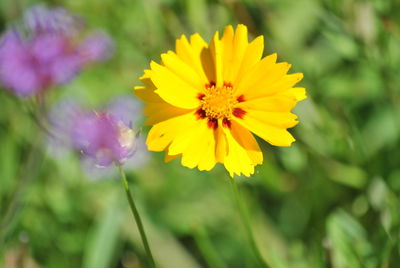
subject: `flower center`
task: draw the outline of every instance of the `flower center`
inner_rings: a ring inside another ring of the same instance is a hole
[[[231,119],[233,110],[233,108],[238,102],[237,98],[233,94],[233,88],[230,83],[226,83],[221,87],[217,87],[212,83],[206,86],[205,94],[200,96],[201,102],[201,109],[205,112],[205,116],[211,119]]]
[[[121,146],[122,147],[129,150],[133,148],[136,140],[136,136],[135,132],[124,124],[120,122],[118,122],[119,133],[118,140]]]

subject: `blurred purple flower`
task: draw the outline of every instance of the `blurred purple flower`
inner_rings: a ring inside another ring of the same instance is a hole
[[[104,167],[96,165],[92,158],[81,158],[81,164],[82,168],[87,177],[93,180],[108,178],[112,177],[118,174],[118,169],[113,165],[108,166]],[[144,166],[150,159],[150,155],[145,144],[145,141],[139,136],[135,143],[135,148],[133,157],[128,158],[124,163],[124,170],[129,171],[137,170]]]
[[[102,166],[108,166],[113,163],[121,164],[125,160],[130,157],[133,153],[135,138],[135,132],[116,117],[104,111],[98,112],[90,111],[79,115],[74,121],[72,126],[71,137],[73,142],[73,146],[85,156],[94,159],[97,165]]]
[[[142,108],[141,104],[137,101],[135,101],[130,95],[125,97],[118,97],[112,100],[107,104],[105,109],[110,113],[119,118],[126,126],[134,127],[138,125]]]
[[[111,38],[103,32],[98,31],[90,34],[87,38],[79,41],[84,29],[81,21],[62,8],[56,8],[50,9],[43,6],[38,6],[30,9],[24,14],[24,23],[23,28],[27,29],[28,33],[24,35],[14,29],[7,31],[0,40],[0,81],[9,89],[19,96],[28,96],[40,93],[54,85],[59,85],[67,83],[75,77],[85,65],[91,62],[104,60],[110,57],[113,48],[113,44]]]
[[[79,47],[80,53],[85,60],[90,61],[102,61],[106,60],[112,56],[113,50],[113,42],[111,38],[106,33],[101,31],[97,31],[86,38]]]
[[[123,164],[138,150],[145,150],[140,146],[138,149],[137,136],[133,128],[135,120],[131,120],[138,115],[138,104],[130,98],[121,98],[113,101],[108,105],[106,109],[99,111],[88,110],[77,104],[71,101],[65,101],[52,110],[49,120],[52,127],[51,131],[53,135],[50,140],[52,145],[71,149],[80,152],[83,158],[82,163],[87,171],[94,167],[101,168],[106,168],[114,164]],[[141,158],[146,159],[143,153],[138,152]]]
[[[41,4],[30,7],[24,12],[23,19],[23,23],[29,32],[36,34],[39,33],[47,33],[60,34],[70,36],[74,36],[84,29],[84,22],[81,18],[70,13],[64,8],[58,7],[49,8],[42,4]]]

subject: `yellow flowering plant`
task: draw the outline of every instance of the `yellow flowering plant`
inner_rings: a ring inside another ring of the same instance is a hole
[[[208,45],[198,33],[190,36],[189,41],[184,35],[176,41],[176,52],[170,51],[161,55],[162,64],[151,62],[150,67],[140,79],[145,85],[135,87],[135,95],[147,104],[143,111],[148,118],[145,123],[152,126],[147,138],[147,145],[150,151],[166,151],[166,162],[180,156],[182,165],[191,168],[196,167],[200,170],[210,170],[218,163],[222,163],[231,175],[235,174],[249,176],[254,173],[254,166],[263,163],[262,152],[253,134],[276,146],[290,146],[295,140],[287,130],[297,124],[297,116],[290,112],[297,102],[305,98],[305,89],[293,86],[303,78],[302,73],[286,74],[292,65],[285,62],[277,63],[277,54],[272,54],[263,58],[264,42],[263,36],[259,36],[249,43],[247,27],[239,24],[235,30],[230,25],[225,28],[221,40],[217,31]]]

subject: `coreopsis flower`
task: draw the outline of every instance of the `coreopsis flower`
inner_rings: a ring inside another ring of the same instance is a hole
[[[82,38],[84,28],[80,19],[60,8],[49,9],[43,6],[38,6],[30,9],[25,13],[23,22],[18,31],[15,27],[8,30],[0,40],[0,81],[11,91],[20,96],[31,96],[42,92],[56,85],[64,84],[70,81],[89,63],[106,59],[112,49],[112,43],[110,38],[102,32],[89,34],[88,37]]]
[[[189,41],[184,35],[176,41],[176,52],[170,51],[161,55],[162,64],[151,62],[150,67],[140,79],[146,86],[135,87],[135,95],[147,104],[143,112],[148,118],[146,123],[152,126],[146,142],[150,151],[166,151],[166,161],[180,156],[182,165],[191,168],[198,167],[199,170],[210,170],[218,163],[222,163],[232,176],[235,174],[249,176],[254,173],[254,166],[263,163],[262,152],[253,134],[276,146],[290,146],[295,140],[287,130],[298,123],[296,115],[290,112],[297,102],[305,98],[305,88],[292,87],[304,77],[301,73],[287,74],[291,65],[285,62],[277,63],[277,55],[273,54],[263,58],[263,36],[259,36],[249,43],[247,29],[245,25],[238,25],[236,32],[231,25],[226,27],[221,40],[217,31],[209,46],[199,34],[192,35]]]

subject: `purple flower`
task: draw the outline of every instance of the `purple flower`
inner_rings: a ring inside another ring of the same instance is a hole
[[[55,84],[62,84],[71,80],[79,71],[83,63],[77,52],[72,46],[69,40],[63,36],[50,34],[39,34],[32,37],[28,41],[21,38],[17,32],[9,32],[2,39],[0,51],[0,79],[6,87],[13,91],[20,96],[27,96],[40,93]]]
[[[24,12],[23,19],[23,23],[27,30],[34,34],[46,32],[47,33],[60,34],[70,36],[75,36],[84,29],[84,22],[81,18],[70,13],[66,9],[59,7],[48,8],[44,5],[40,4],[31,7]]]
[[[43,6],[30,8],[24,15],[24,27],[28,33],[23,35],[15,30],[8,30],[3,36],[0,41],[0,81],[9,89],[19,96],[28,96],[40,93],[55,85],[62,85],[72,80],[81,70],[85,65],[91,62],[104,60],[110,56],[113,47],[112,41],[106,34],[101,32],[93,33],[84,39],[80,38],[83,33],[83,23],[77,18],[70,14],[65,9],[57,8],[50,9]]]
[[[112,100],[107,104],[105,109],[110,113],[119,118],[126,125],[133,127],[137,125],[140,118],[137,116],[141,114],[142,107],[139,102],[138,102],[131,98],[131,96],[127,96],[125,97],[119,97]]]
[[[81,44],[79,48],[81,56],[88,61],[102,61],[106,60],[111,57],[114,48],[112,39],[104,32],[100,31],[97,31],[86,38]]]
[[[83,164],[86,165],[100,167],[107,167],[113,164],[123,164],[136,152],[137,146],[137,137],[136,133],[133,129],[133,118],[136,114],[131,112],[138,110],[137,103],[130,99],[125,98],[126,100],[118,99],[109,104],[107,109],[97,111],[85,109],[81,106],[71,101],[67,101],[54,108],[50,115],[50,123],[52,127],[52,144],[77,151],[83,156]]]
[[[100,166],[108,166],[113,163],[121,164],[134,153],[135,132],[116,117],[104,111],[97,112],[91,111],[79,115],[74,121],[72,126],[71,137],[73,142],[73,146],[85,156],[95,160],[96,164]]]

